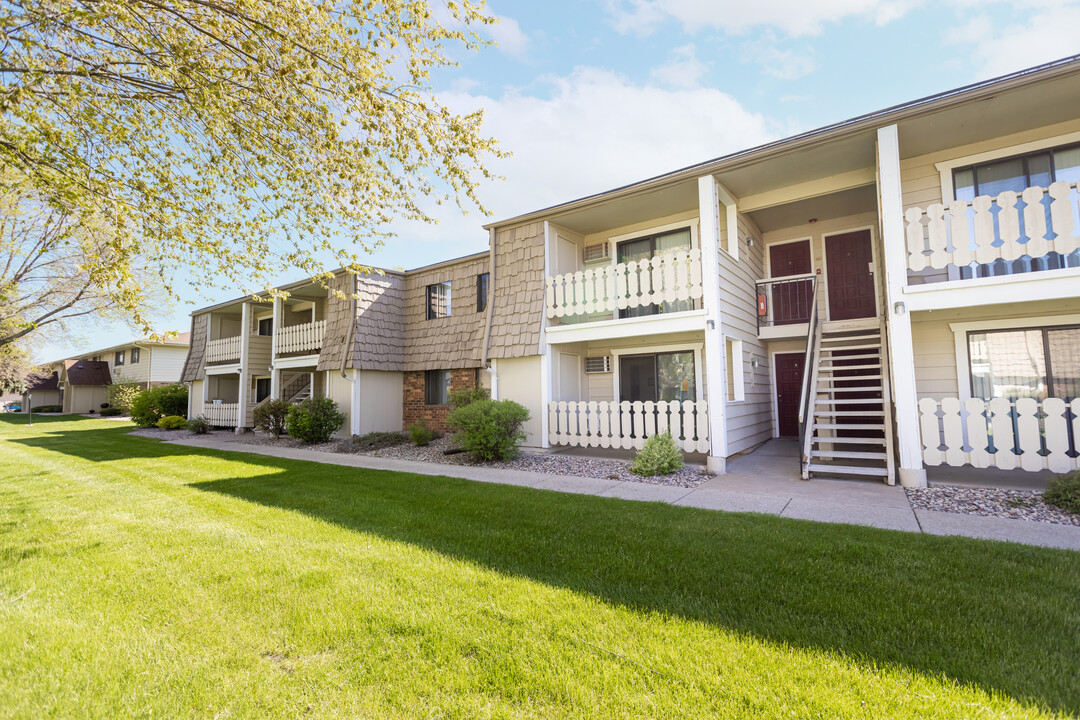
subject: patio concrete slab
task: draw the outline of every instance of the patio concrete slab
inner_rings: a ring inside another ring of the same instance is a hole
[[[964,514],[922,510],[914,510],[923,532],[936,535],[956,535],[1057,548],[1080,550],[1080,527],[1015,519],[986,517]]]
[[[777,495],[756,494],[719,490],[703,489],[699,488],[686,495],[675,503],[677,505],[712,510],[719,510],[731,512],[750,512],[775,515],[779,515],[791,498]]]
[[[913,512],[910,507],[867,506],[856,503],[840,503],[796,497],[791,499],[781,514],[782,517],[836,523],[842,523],[867,526],[885,529],[919,532],[919,525]]]
[[[625,481],[617,484],[598,494],[604,497],[614,497],[631,500],[659,502],[665,502],[675,504],[682,498],[693,491],[689,488],[686,488],[635,482]]]

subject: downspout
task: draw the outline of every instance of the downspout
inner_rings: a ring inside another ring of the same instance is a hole
[[[349,327],[346,337],[345,348],[339,370],[341,376],[352,384],[350,395],[350,436],[359,433],[359,404],[358,389],[355,377],[350,377],[346,372],[346,365],[354,350],[353,345],[355,334],[355,327],[357,320],[357,313],[358,277],[352,274],[352,291],[351,314],[349,322]]]
[[[498,378],[496,369],[489,357],[489,345],[495,304],[497,292],[496,267],[496,230],[493,226],[489,231],[489,293],[486,313],[481,362],[483,367],[491,375],[491,395],[493,399],[498,399]]]

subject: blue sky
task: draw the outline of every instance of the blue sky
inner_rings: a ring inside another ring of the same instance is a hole
[[[506,217],[614,187],[757,144],[1065,56],[1080,53],[1080,0],[980,0],[595,0],[524,2],[494,1],[487,8],[502,20],[486,33],[499,44],[476,53],[457,53],[461,66],[439,72],[433,82],[443,100],[458,111],[485,110],[487,129],[513,156],[490,165],[505,181],[484,186],[482,199],[495,218]],[[438,226],[397,225],[398,236],[369,258],[373,266],[413,267],[482,250],[488,245],[483,216],[444,206]],[[49,359],[127,341],[135,332],[117,323],[87,327],[69,342],[44,344],[36,352],[38,359]],[[160,318],[159,330],[187,330],[193,308],[239,295],[239,289],[190,290]],[[300,279],[284,270],[279,281]]]

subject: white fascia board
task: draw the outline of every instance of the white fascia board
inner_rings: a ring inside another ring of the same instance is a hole
[[[700,331],[705,328],[706,310],[695,310],[684,312],[657,315],[635,318],[628,318],[564,326],[549,326],[546,330],[546,339],[548,344],[558,344],[607,340],[612,339],[693,331]]]
[[[913,311],[981,306],[1080,297],[1080,268],[1063,269],[984,278],[980,278],[904,286],[903,298],[909,312]]]
[[[279,369],[289,369],[302,367],[317,366],[319,359],[319,354],[311,354],[302,356],[286,358],[277,358],[272,361],[272,368]]]

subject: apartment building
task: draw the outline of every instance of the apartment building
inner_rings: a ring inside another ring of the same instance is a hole
[[[806,476],[851,476],[921,486],[938,466],[1062,471],[1080,467],[1080,60],[1069,59],[942,93],[605,192],[490,224],[488,253],[413,271],[334,281],[360,292],[352,306],[309,285],[309,297],[260,308],[286,334],[289,303],[300,303],[316,324],[318,302],[333,304],[342,321],[303,358],[307,381],[286,379],[287,362],[270,362],[266,391],[278,397],[303,386],[347,401],[352,431],[398,428],[418,417],[441,423],[448,387],[485,383],[496,397],[514,399],[531,410],[527,444],[536,448],[636,448],[654,433],[669,429],[681,447],[721,473],[730,456],[752,450],[772,437],[792,437]],[[254,334],[252,302],[196,312],[193,337],[204,335],[209,346],[224,339],[211,316],[235,312],[243,338]],[[245,393],[227,394],[203,386],[203,396],[233,403],[225,424],[245,425]],[[209,366],[193,344],[184,378],[209,384]],[[252,378],[241,362],[239,383],[250,392]]]

